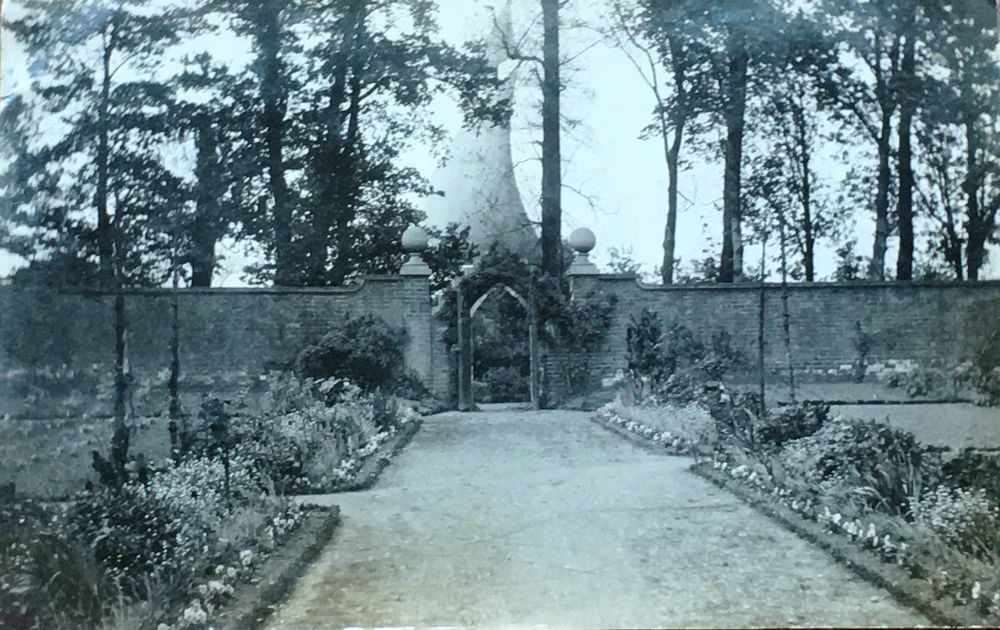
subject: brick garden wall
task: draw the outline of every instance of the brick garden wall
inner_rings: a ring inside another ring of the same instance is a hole
[[[792,353],[797,369],[815,372],[844,371],[856,358],[857,323],[870,341],[869,363],[912,361],[922,365],[934,360],[957,362],[971,357],[1000,325],[1000,281],[956,284],[922,283],[793,284],[788,287]],[[631,317],[647,307],[658,313],[664,323],[679,322],[699,333],[706,341],[718,327],[731,333],[734,345],[755,363],[757,354],[759,287],[755,285],[677,285],[669,287],[641,285],[631,276],[578,276],[572,279],[575,295],[581,296],[595,290],[616,294],[619,300],[611,330],[604,349],[588,359],[596,375],[607,376],[626,366],[626,328]],[[786,365],[782,326],[781,286],[768,284],[765,289],[765,365],[770,369],[781,369]],[[548,378],[560,378],[567,364],[579,363],[579,358],[551,355],[547,358]]]
[[[179,292],[180,350],[182,368],[189,386],[219,378],[240,380],[261,374],[271,365],[290,361],[303,346],[316,340],[348,316],[370,313],[408,329],[407,365],[434,389],[447,380],[446,359],[431,335],[429,283],[425,277],[387,276],[369,278],[356,287],[331,289],[192,289]],[[109,294],[39,291],[0,287],[0,380],[17,372],[42,373],[55,370],[112,374],[114,361],[113,296]],[[138,380],[163,380],[157,376],[170,367],[170,291],[138,290],[126,294],[129,368]],[[3,392],[0,382],[0,398],[13,392]]]

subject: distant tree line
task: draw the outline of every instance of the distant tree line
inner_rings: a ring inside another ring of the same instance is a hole
[[[662,137],[668,173],[668,205],[661,281],[674,282],[678,184],[686,152],[719,158],[723,161],[721,254],[703,275],[728,283],[749,275],[744,253],[745,243],[786,232],[793,274],[808,281],[816,279],[815,254],[818,241],[839,239],[856,212],[869,213],[874,226],[872,251],[860,261],[849,239],[839,250],[838,277],[907,280],[923,276],[978,280],[986,260],[986,245],[997,240],[997,214],[1000,209],[1000,64],[998,60],[997,10],[995,0],[728,0],[722,3],[699,0],[612,1],[606,32],[625,50],[656,96],[657,104],[648,133]],[[850,169],[842,182],[832,182],[815,172],[818,160],[832,156]],[[890,238],[898,242],[896,262],[886,260]]]

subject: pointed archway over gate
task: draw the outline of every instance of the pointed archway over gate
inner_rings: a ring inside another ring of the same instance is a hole
[[[459,279],[456,285],[456,310],[458,353],[458,410],[469,411],[476,409],[473,389],[474,359],[473,318],[478,310],[492,295],[502,292],[511,296],[523,307],[526,312],[530,368],[529,377],[529,393],[531,406],[535,409],[539,409],[540,369],[537,312],[533,291],[526,297],[505,283],[499,282],[491,286],[467,307],[463,283],[473,275],[471,274]]]

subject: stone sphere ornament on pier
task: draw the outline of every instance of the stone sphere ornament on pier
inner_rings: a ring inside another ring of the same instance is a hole
[[[403,233],[401,237],[402,250],[410,256],[400,269],[400,275],[421,276],[428,276],[432,273],[430,268],[423,259],[423,253],[427,250],[429,243],[429,235],[425,229],[417,225],[410,225]]]
[[[596,244],[596,237],[590,229],[582,227],[576,229],[570,234],[569,241],[570,245],[577,254],[568,271],[568,275],[595,275],[599,274],[598,268],[589,258],[589,254],[594,248]]]

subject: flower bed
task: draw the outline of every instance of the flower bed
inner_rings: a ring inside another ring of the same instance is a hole
[[[206,627],[232,596],[237,585],[251,579],[257,567],[300,530],[307,514],[287,495],[302,492],[320,492],[358,481],[358,472],[372,469],[369,460],[391,456],[391,446],[412,433],[419,422],[415,412],[382,395],[366,395],[343,381],[302,382],[282,378],[272,388],[274,399],[266,414],[238,416],[238,407],[208,400],[197,423],[173,430],[171,458],[155,466],[138,454],[129,461],[127,478],[88,489],[63,502],[46,504],[19,496],[0,506],[0,628],[105,627],[165,629]]]
[[[622,397],[618,396],[615,400],[601,407],[594,416],[595,420],[614,426],[643,438],[668,453],[682,455],[696,454],[705,445],[714,442],[714,424],[708,412],[696,404],[651,404],[630,406],[622,403]]]
[[[687,396],[697,408],[710,415],[714,430],[701,430],[695,435],[688,433],[675,451],[709,456],[696,465],[706,476],[726,479],[812,523],[865,554],[900,568],[920,589],[924,599],[932,599],[945,608],[965,611],[957,617],[988,625],[1000,623],[1000,459],[996,454],[967,450],[945,461],[940,449],[927,448],[908,433],[880,423],[838,418],[824,405],[789,406],[760,419],[758,402],[752,394],[732,393],[717,383]],[[628,394],[600,411],[600,418],[649,441],[663,434],[663,427],[684,426],[683,408],[649,394],[627,406]]]

